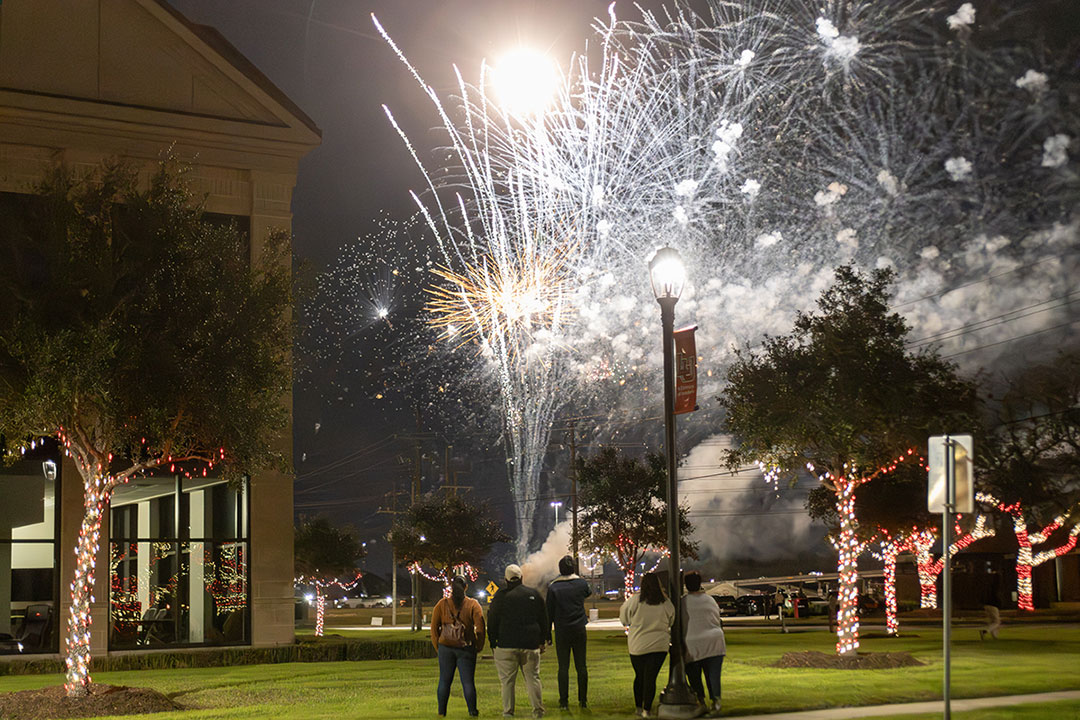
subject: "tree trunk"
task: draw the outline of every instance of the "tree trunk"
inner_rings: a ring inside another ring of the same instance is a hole
[[[321,585],[315,584],[316,598],[316,620],[315,633],[316,637],[322,637],[324,629],[325,603],[326,596]]]
[[[896,566],[897,556],[907,545],[907,541],[892,540],[883,550],[885,603],[887,635],[895,637],[898,633],[896,578]]]
[[[71,587],[71,603],[66,646],[67,651],[65,687],[68,697],[82,697],[88,695],[91,682],[90,672],[91,656],[90,648],[91,605],[94,600],[93,593],[96,557],[98,552],[103,509],[108,503],[109,491],[105,489],[110,480],[99,475],[84,479],[84,515],[77,543],[75,577]]]
[[[917,565],[920,588],[920,607],[924,609],[933,609],[937,608],[936,583],[937,574],[933,570],[934,565],[931,550],[935,537],[932,531],[927,530],[920,533],[913,542],[916,553]]]
[[[858,609],[858,578],[857,561],[860,543],[856,535],[856,525],[854,509],[856,483],[849,481],[837,482],[837,497],[836,506],[840,522],[840,534],[838,548],[838,627],[836,649],[839,655],[855,654],[859,648],[858,632],[859,628]]]
[[[1031,541],[1021,512],[1017,511],[1014,515],[1014,530],[1018,543],[1018,549],[1016,561],[1017,586],[1018,594],[1018,609],[1024,611],[1034,611],[1033,596],[1031,578],[1033,564],[1033,555]]]

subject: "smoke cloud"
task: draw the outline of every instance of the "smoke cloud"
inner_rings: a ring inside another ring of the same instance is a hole
[[[568,553],[571,545],[571,522],[566,520],[561,522],[551,531],[539,550],[530,554],[521,565],[524,585],[542,589],[559,574],[558,567],[558,561]]]
[[[690,517],[695,526],[694,538],[700,542],[701,564],[723,570],[737,564],[765,565],[807,554],[820,554],[828,547],[822,542],[824,527],[812,523],[803,505],[812,482],[803,480],[793,487],[782,486],[775,488],[765,482],[761,472],[755,469],[732,473],[727,470],[722,460],[722,452],[733,447],[730,436],[717,434],[708,438],[691,451],[679,469],[681,502],[689,507]],[[804,571],[822,569],[817,567],[799,568]]]

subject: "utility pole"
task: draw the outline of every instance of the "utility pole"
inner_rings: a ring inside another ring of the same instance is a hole
[[[398,588],[396,544],[391,541],[392,555],[392,592],[391,625],[396,627],[397,621],[398,599]],[[390,509],[382,508],[377,512],[384,514],[389,514],[393,517],[404,513],[397,509],[397,497],[405,493],[398,492],[395,484],[391,492],[386,494],[386,499]]]
[[[447,445],[445,452],[445,470],[443,488],[452,496],[457,496],[459,491],[472,489],[472,486],[468,486],[462,485],[457,482],[458,471],[452,470],[452,445]]]
[[[421,586],[419,573],[414,571],[411,575],[412,595],[413,600],[412,607],[412,617],[411,626],[413,631],[422,631],[422,601],[420,597]],[[411,503],[415,504],[421,492],[421,467],[422,457],[420,440],[416,440],[414,447],[414,462],[411,495]],[[419,432],[420,418],[419,408],[416,412],[418,430]]]

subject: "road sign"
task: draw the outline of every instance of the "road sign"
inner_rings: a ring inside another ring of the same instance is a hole
[[[492,597],[498,592],[499,586],[493,581],[489,581],[486,587],[487,598],[487,602],[491,602]]]
[[[955,499],[952,513],[974,513],[973,458],[974,454],[973,439],[972,435],[943,435],[929,437],[928,459],[929,463],[927,505],[931,513],[944,513],[948,490],[946,480],[950,471],[955,485]],[[953,468],[949,470],[946,463],[948,456],[946,444],[951,446],[953,453]]]

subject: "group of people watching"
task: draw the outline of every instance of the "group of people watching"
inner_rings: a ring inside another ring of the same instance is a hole
[[[489,640],[501,687],[503,717],[514,717],[516,680],[519,672],[524,679],[533,718],[545,715],[540,676],[540,656],[554,639],[558,668],[559,709],[568,709],[570,657],[575,661],[578,705],[588,707],[588,673],[586,661],[586,600],[591,592],[587,582],[576,574],[576,561],[569,554],[559,561],[559,576],[548,585],[546,600],[536,589],[523,585],[521,568],[514,563],[505,568],[506,586],[493,596],[486,623],[480,603],[465,595],[466,581],[460,577],[453,578],[450,596],[439,601],[432,612],[431,637],[439,658],[438,715],[445,716],[454,674],[459,674],[469,716],[478,716],[475,680],[476,659]],[[619,613],[620,621],[626,629],[629,655],[634,672],[633,690],[636,714],[649,717],[656,694],[656,679],[670,648],[675,609],[655,572],[643,576],[640,591],[626,600]],[[682,598],[684,623],[683,632],[687,679],[700,702],[716,713],[720,710],[721,674],[726,647],[718,605],[702,591],[700,573],[690,572],[683,575],[686,593]]]

